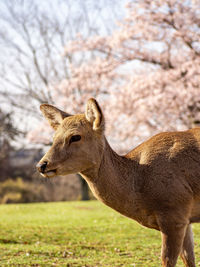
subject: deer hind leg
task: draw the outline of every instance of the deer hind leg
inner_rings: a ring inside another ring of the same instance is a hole
[[[163,267],[174,267],[176,264],[178,257],[181,252],[182,247],[187,226],[187,225],[182,223],[170,222],[170,219],[168,220],[169,217],[165,217],[165,223],[160,225],[160,229],[162,237],[162,248],[161,253],[162,263]]]
[[[182,248],[181,253],[180,255],[186,267],[195,267],[195,258],[194,251],[193,234],[191,225],[188,225],[185,235]]]

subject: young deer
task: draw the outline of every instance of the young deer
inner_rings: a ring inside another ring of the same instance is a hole
[[[175,267],[179,254],[187,267],[194,267],[195,263],[193,237],[191,223],[200,222],[200,128],[193,129],[182,132],[165,132],[154,136],[134,149],[124,156],[120,156],[111,149],[104,135],[105,120],[101,110],[95,99],[89,99],[87,103],[85,114],[70,115],[60,110],[53,106],[46,104],[41,105],[41,111],[55,130],[53,145],[40,161],[37,165],[39,172],[45,177],[52,177],[58,175],[64,175],[74,173],[81,173],[82,177],[86,180],[95,196],[104,203],[122,214],[135,220],[144,226],[155,229],[160,231],[162,236],[162,264],[166,267]]]

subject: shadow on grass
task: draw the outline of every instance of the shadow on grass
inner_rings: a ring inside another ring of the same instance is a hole
[[[21,244],[21,242],[15,240],[1,239],[0,238],[0,243],[7,244]]]

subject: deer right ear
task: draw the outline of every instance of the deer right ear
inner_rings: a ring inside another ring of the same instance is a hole
[[[88,100],[86,107],[85,115],[87,120],[92,124],[94,130],[100,130],[98,129],[104,130],[104,126],[105,122],[104,123],[104,118],[103,114],[99,105],[95,99],[92,98]]]
[[[41,106],[40,104],[40,109],[42,112],[44,116],[48,121],[51,127],[55,130],[57,130],[58,126],[62,123],[63,119],[71,115],[66,113],[51,105],[47,104],[42,104]]]

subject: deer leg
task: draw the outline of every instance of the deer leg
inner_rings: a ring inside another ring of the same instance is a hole
[[[188,225],[185,235],[182,248],[181,253],[180,255],[186,267],[195,267],[195,260],[194,251],[193,234],[191,225]]]
[[[161,225],[160,228],[162,236],[162,248],[161,253],[162,263],[163,267],[173,267],[176,265],[177,259],[181,251],[184,239],[185,233],[187,226],[186,224],[178,224],[174,222],[171,222],[167,221],[167,217],[166,220],[165,225]]]

